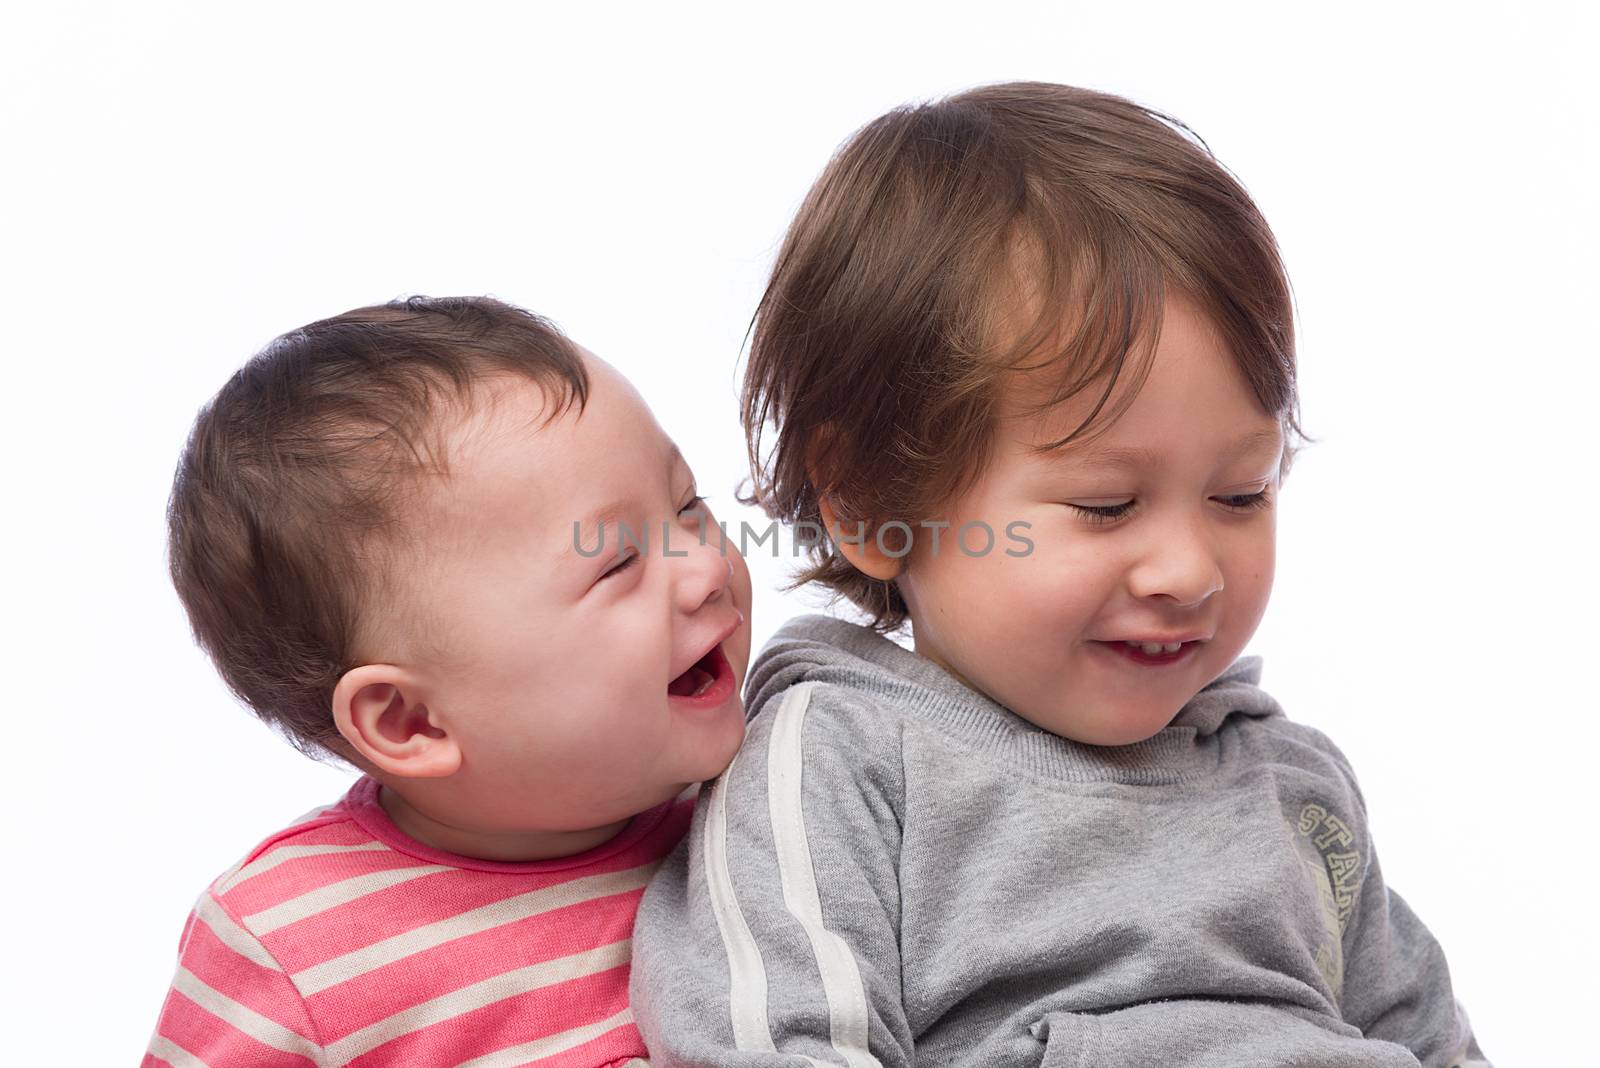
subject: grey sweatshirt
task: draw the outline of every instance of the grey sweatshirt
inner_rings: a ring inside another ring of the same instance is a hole
[[[749,735],[730,769],[703,789],[689,836],[652,881],[636,919],[632,991],[634,1010],[654,1065],[1045,1066],[1049,1067],[1486,1065],[1453,994],[1443,951],[1400,897],[1384,886],[1359,789],[1344,757],[1320,732],[1291,722],[1259,686],[1260,658],[1242,658],[1188,702],[1170,725],[1148,741],[1121,747],[1088,747],[1043,731],[961,683],[935,664],[864,628],[821,615],[789,621],[757,658],[748,685]]]

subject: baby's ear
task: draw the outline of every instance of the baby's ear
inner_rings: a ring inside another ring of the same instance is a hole
[[[451,775],[461,766],[461,752],[452,735],[424,703],[422,682],[408,670],[390,664],[370,664],[351,669],[342,676],[333,693],[332,712],[339,732],[350,745],[377,770],[388,775],[407,778],[433,778]]]

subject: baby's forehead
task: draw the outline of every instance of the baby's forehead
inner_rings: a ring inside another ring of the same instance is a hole
[[[568,526],[585,514],[662,495],[663,487],[682,479],[687,466],[677,446],[662,430],[632,385],[615,370],[595,359],[590,369],[590,386],[586,398],[558,408],[536,381],[496,382],[459,413],[449,432],[448,469],[436,503],[465,523],[490,513],[544,526],[556,521]]]

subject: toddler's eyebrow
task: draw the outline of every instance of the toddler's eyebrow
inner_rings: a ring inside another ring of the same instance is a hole
[[[1159,467],[1165,460],[1164,455],[1155,450],[1138,446],[1092,448],[1081,453],[1070,453],[1063,457],[1082,467],[1100,468]],[[1245,435],[1223,450],[1221,459],[1226,462],[1270,444],[1281,445],[1281,431],[1276,427],[1259,429]]]

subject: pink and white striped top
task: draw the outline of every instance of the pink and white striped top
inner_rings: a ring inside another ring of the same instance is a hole
[[[523,863],[484,861],[434,850],[404,835],[380,808],[377,782],[363,777],[341,801],[270,837],[202,894],[182,933],[177,973],[144,1064],[218,1068],[324,1065],[469,1065],[480,1068],[533,1064],[551,1068],[639,1065],[646,1055],[627,1000],[632,925],[643,886],[688,828],[693,801],[670,802],[636,817],[618,837],[590,852],[557,860]]]

